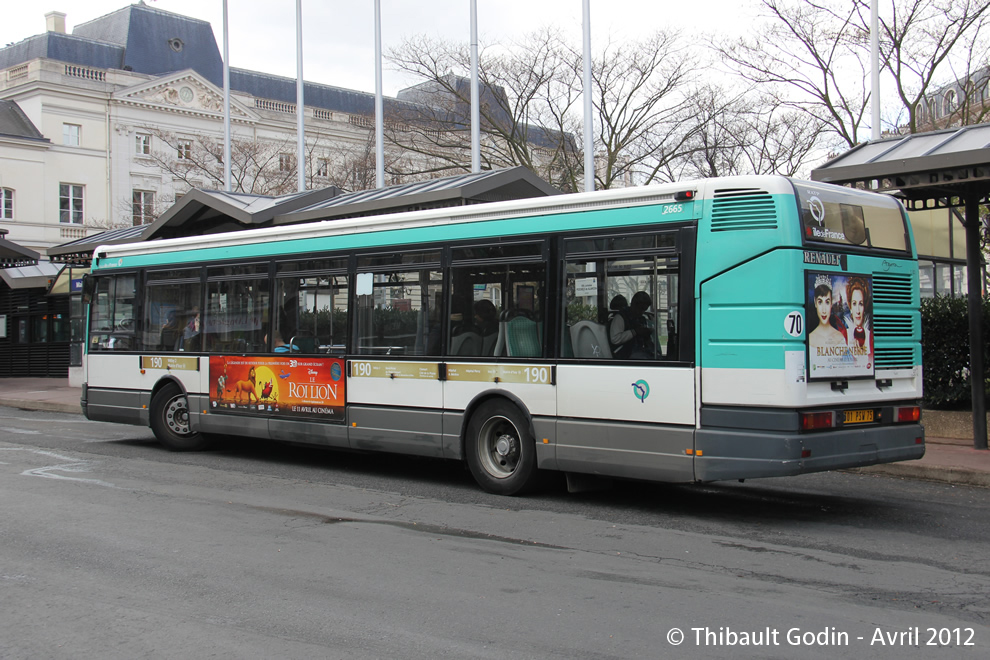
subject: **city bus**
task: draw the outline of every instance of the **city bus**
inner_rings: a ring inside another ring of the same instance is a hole
[[[925,450],[920,404],[922,392],[918,264],[904,208],[891,196],[776,176],[743,176],[307,223],[97,248],[86,289],[89,300],[83,409],[88,419],[148,426],[168,450],[201,450],[218,436],[248,437],[331,448],[434,457],[465,462],[481,489],[508,496],[531,490],[548,472],[657,481],[705,482],[791,475],[920,458]]]

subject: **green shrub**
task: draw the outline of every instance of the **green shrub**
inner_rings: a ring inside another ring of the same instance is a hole
[[[924,373],[924,406],[934,409],[958,409],[971,407],[969,324],[966,298],[936,297],[921,300],[922,340],[922,357]],[[990,336],[990,297],[985,297],[983,303],[984,367],[990,366],[990,352],[987,340]],[[990,393],[990,378],[983,389]]]

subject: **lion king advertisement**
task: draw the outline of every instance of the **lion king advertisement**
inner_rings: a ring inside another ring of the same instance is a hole
[[[291,356],[277,357],[211,356],[209,365],[210,389],[210,407],[213,412],[247,413],[286,417],[315,418],[334,423],[343,423],[345,398],[344,361],[340,359]]]

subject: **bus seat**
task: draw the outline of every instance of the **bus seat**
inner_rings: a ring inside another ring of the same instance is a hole
[[[472,332],[464,332],[451,339],[451,349],[450,354],[460,356],[476,356],[481,355],[482,343],[482,338],[478,333]]]
[[[493,334],[485,335],[482,339],[482,351],[481,355],[486,356],[490,356],[495,355],[495,349],[499,334],[497,333],[491,333]]]
[[[575,357],[572,345],[570,326],[568,326],[563,329],[561,340],[561,356],[565,358],[571,358]]]
[[[506,322],[506,342],[508,355],[514,357],[538,357],[542,354],[539,328],[537,322],[522,316],[518,316]]]
[[[497,356],[501,356],[506,354],[506,338],[507,330],[506,328],[508,311],[503,311],[499,317],[498,332],[494,348],[492,355]]]
[[[302,333],[293,337],[292,337],[289,343],[291,352],[312,353],[316,352],[316,338],[307,333]]]
[[[575,324],[570,328],[571,340],[575,357],[582,358],[607,359],[612,357],[608,341],[606,329],[603,324],[585,320]]]

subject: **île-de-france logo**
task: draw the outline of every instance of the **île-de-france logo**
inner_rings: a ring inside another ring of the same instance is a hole
[[[643,403],[645,403],[645,400],[649,395],[650,390],[649,385],[645,380],[639,380],[632,384],[633,391],[633,395]]]
[[[824,226],[825,212],[824,204],[818,196],[812,196],[809,200],[808,204],[810,213],[811,213],[813,220],[819,224],[819,226]]]

